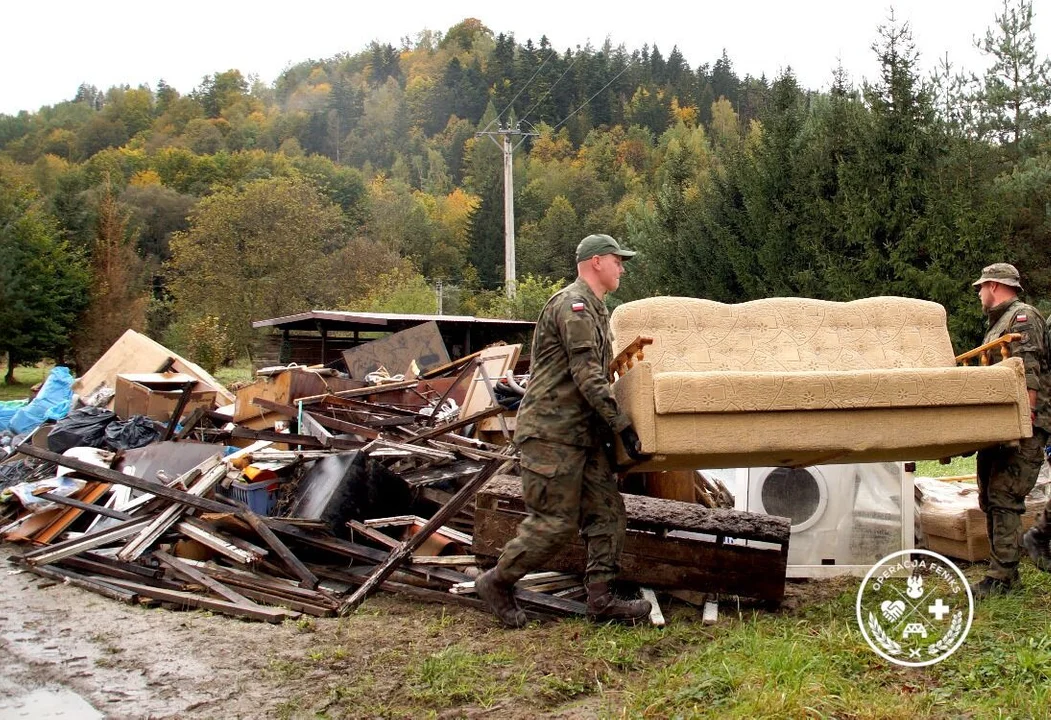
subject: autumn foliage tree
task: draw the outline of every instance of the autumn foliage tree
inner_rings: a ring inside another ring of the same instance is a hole
[[[129,211],[121,205],[111,185],[106,181],[99,190],[94,241],[90,252],[91,286],[89,302],[78,323],[74,343],[74,352],[78,369],[87,369],[129,328],[140,332],[145,328],[148,297],[143,259],[137,253],[135,240],[129,232]]]
[[[225,328],[230,341],[239,351],[251,354],[255,337],[251,321],[333,306],[341,295],[341,278],[330,274],[333,258],[345,244],[340,208],[325,197],[311,182],[296,178],[278,178],[253,181],[240,188],[222,190],[202,200],[190,215],[190,230],[173,234],[170,247],[172,257],[168,264],[170,290],[178,317],[187,326],[209,315]]]

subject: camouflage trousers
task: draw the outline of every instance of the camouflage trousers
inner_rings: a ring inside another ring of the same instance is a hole
[[[517,536],[505,545],[498,562],[500,574],[516,580],[541,566],[570,542],[578,532],[583,536],[587,553],[585,574],[587,583],[609,581],[616,577],[626,529],[625,507],[606,455],[601,448],[578,447],[530,437],[520,444],[523,494],[529,515],[518,527]]]
[[[1049,436],[1044,429],[1033,427],[1033,437],[1021,440],[1018,447],[1001,445],[979,451],[977,455],[977,472],[979,491],[979,505],[986,515],[991,554],[987,576],[1010,582],[1017,580],[1019,560],[1021,556],[1022,516],[1025,510],[1025,498],[1035,485],[1042,465],[1045,460],[1044,450]],[[1047,521],[1047,508],[1043,514],[1045,525]]]

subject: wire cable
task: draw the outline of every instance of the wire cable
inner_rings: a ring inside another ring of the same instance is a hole
[[[576,109],[560,122],[552,128],[552,132],[556,131],[578,112],[584,108],[591,101],[616,81],[622,75],[631,67],[626,65],[621,71]]]
[[[548,56],[541,64],[523,87],[512,99],[504,109],[492,120],[487,125],[481,132],[487,132],[493,123],[500,119],[513,105],[520,95],[531,85],[533,81],[550,60],[557,52],[553,49]]]
[[[519,121],[524,123],[529,116],[540,104],[545,99],[551,94],[554,89],[576,64],[582,54],[583,53],[578,53],[571,64],[566,69],[562,74],[543,95],[525,113]]]

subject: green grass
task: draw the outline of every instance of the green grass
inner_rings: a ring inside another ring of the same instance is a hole
[[[290,680],[298,697],[295,716],[456,717],[499,716],[503,708],[515,708],[517,717],[680,718],[1051,718],[1051,623],[1047,611],[1051,577],[1025,565],[1023,569],[1024,589],[1010,596],[991,599],[978,606],[971,631],[961,648],[947,660],[926,668],[902,668],[883,660],[866,645],[856,624],[854,603],[859,580],[842,581],[842,591],[793,611],[768,612],[722,603],[719,624],[704,627],[695,609],[669,602],[667,628],[594,625],[580,618],[533,624],[520,631],[503,630],[481,614],[463,610],[403,609],[432,619],[417,621],[425,633],[409,633],[383,651],[361,651],[361,636],[347,644],[345,654],[323,645],[309,657],[271,664],[271,680]],[[325,672],[324,688],[294,688],[311,672]],[[373,623],[381,631],[382,621],[353,617],[349,622]],[[336,636],[330,641],[341,648],[349,640]],[[969,567],[968,575],[979,576],[983,567]],[[444,618],[457,614],[462,622],[446,623]]]
[[[49,364],[42,364],[31,366],[16,366],[15,371],[16,384],[6,385],[3,380],[7,372],[7,363],[0,363],[0,401],[28,399],[31,393],[31,388],[45,379],[53,366]]]
[[[220,367],[213,375],[216,379],[225,386],[229,386],[237,382],[252,382],[255,378],[255,370],[247,358],[241,358],[226,366]]]
[[[948,465],[944,465],[937,461],[917,461],[916,466],[915,477],[948,477],[972,475],[976,472],[976,457],[972,455],[968,457],[953,457]]]

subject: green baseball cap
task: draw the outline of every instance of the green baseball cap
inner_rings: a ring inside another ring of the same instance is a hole
[[[1016,267],[1007,263],[995,263],[983,268],[981,277],[972,284],[978,286],[986,282],[996,282],[1001,284],[1015,287],[1021,290],[1020,275]]]
[[[624,258],[629,258],[634,256],[637,252],[622,248],[614,238],[605,234],[593,234],[584,238],[578,245],[576,251],[576,262],[579,263],[592,257],[610,254],[614,254]]]

